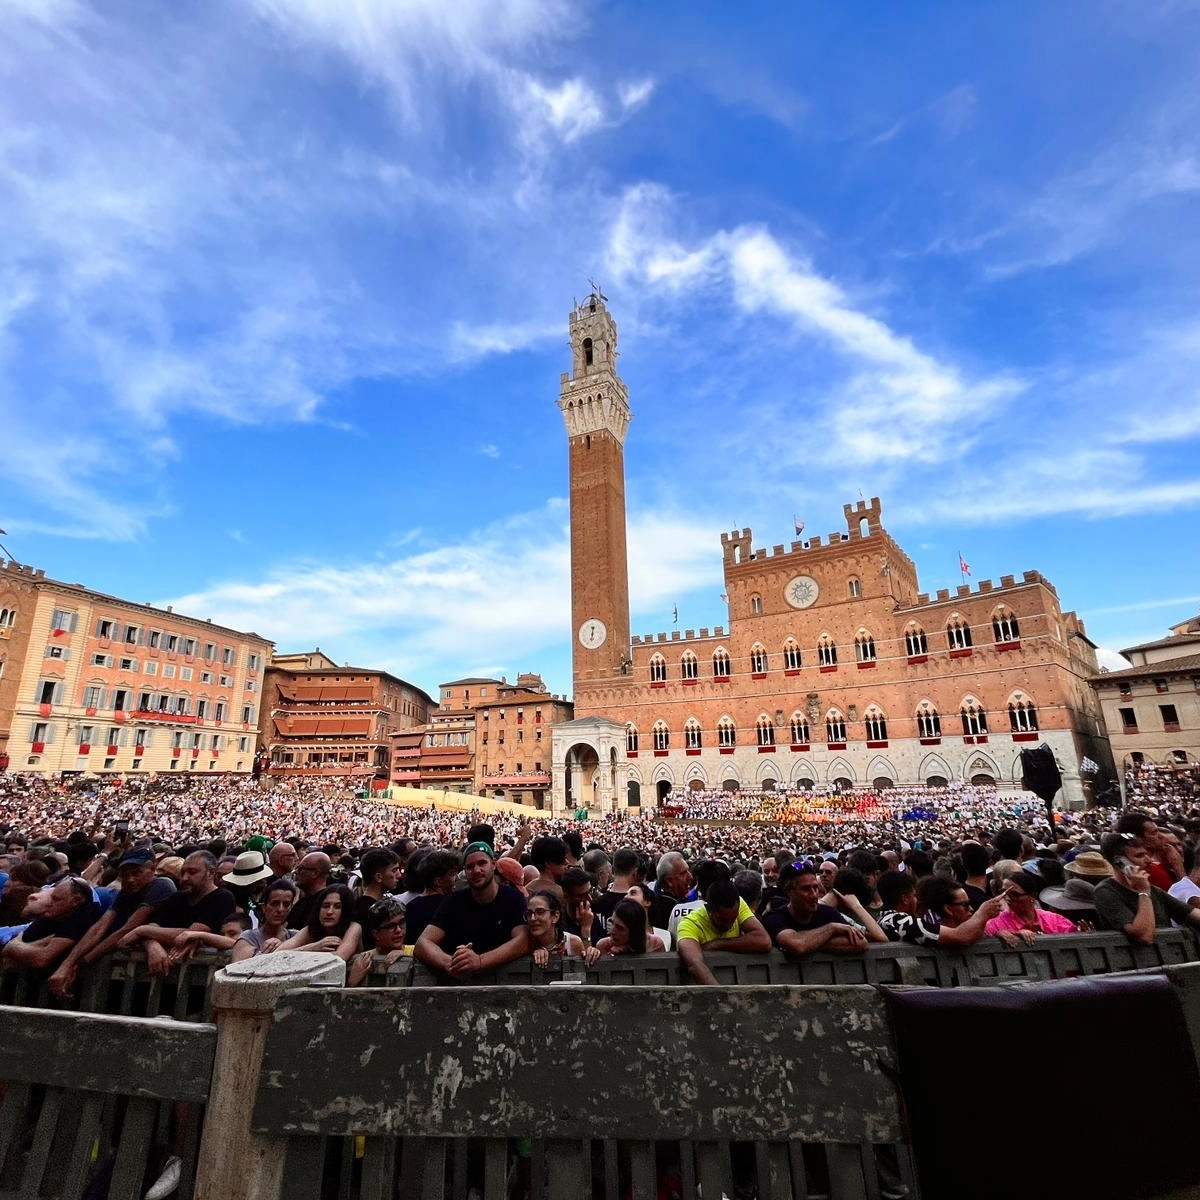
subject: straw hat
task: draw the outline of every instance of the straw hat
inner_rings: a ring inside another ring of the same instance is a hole
[[[1065,865],[1065,870],[1068,874],[1087,879],[1100,879],[1112,876],[1113,872],[1111,864],[1099,853],[1094,851],[1087,851],[1077,855],[1071,862]]]

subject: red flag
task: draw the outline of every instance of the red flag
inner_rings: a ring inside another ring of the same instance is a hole
[[[52,630],[52,637],[57,637],[65,635],[67,632],[67,630],[63,628],[56,628]]]
[[[965,575],[971,575],[971,570],[960,550],[959,557],[960,572]]]

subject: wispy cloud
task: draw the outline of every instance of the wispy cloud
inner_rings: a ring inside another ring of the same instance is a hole
[[[480,453],[486,457],[498,460],[501,456],[501,452],[499,447],[492,443],[487,443],[480,447]]]

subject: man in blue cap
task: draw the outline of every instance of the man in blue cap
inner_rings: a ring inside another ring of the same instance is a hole
[[[72,993],[80,961],[90,963],[115,949],[122,936],[146,922],[157,907],[177,891],[174,882],[165,876],[155,875],[156,857],[151,847],[135,847],[126,851],[117,864],[121,889],[113,905],[76,944],[48,981],[50,990],[61,997]]]

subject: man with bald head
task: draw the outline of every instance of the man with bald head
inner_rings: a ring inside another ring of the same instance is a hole
[[[311,851],[303,856],[294,868],[294,879],[300,894],[289,916],[289,922],[292,928],[300,929],[305,927],[313,914],[316,895],[327,887],[332,866],[332,860],[328,854],[318,851]]]
[[[290,877],[297,863],[298,855],[294,846],[288,842],[282,841],[275,844],[269,852],[268,863],[276,878]]]
[[[19,937],[12,940],[3,948],[4,965],[40,969],[48,968],[61,959],[100,917],[100,906],[90,885],[76,877],[66,877],[39,895],[45,897],[44,906]]]

